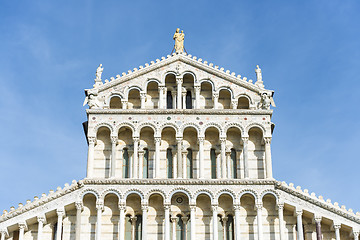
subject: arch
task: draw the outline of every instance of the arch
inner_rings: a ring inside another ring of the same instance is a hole
[[[128,196],[131,194],[135,194],[139,196],[142,202],[144,199],[144,193],[139,189],[133,188],[128,190],[127,190],[124,195],[123,199],[126,201]]]
[[[105,103],[104,106],[110,107],[111,98],[115,97],[119,97],[122,101],[124,98],[124,97],[122,93],[120,92],[110,92],[110,93],[106,95],[105,99]]]
[[[222,90],[226,90],[229,91],[231,96],[231,100],[235,99],[234,98],[234,94],[232,89],[231,88],[231,87],[226,86],[223,86],[219,87],[217,90],[213,91],[220,94],[221,89]]]
[[[224,128],[224,134],[226,134],[229,129],[233,127],[239,129],[239,132],[240,130],[242,136],[244,136],[245,131],[243,126],[241,124],[233,122],[226,124]]]
[[[207,129],[211,127],[213,127],[217,129],[218,129],[219,133],[219,137],[223,136],[224,134],[223,135],[223,130],[220,124],[213,122],[209,122],[211,123],[208,123],[202,128],[201,135],[204,135]]]
[[[237,100],[240,99],[238,98],[244,97],[248,99],[249,100],[249,104],[253,104],[253,100],[252,99],[248,94],[244,93],[241,93],[237,95],[233,98]]]
[[[229,189],[221,189],[223,190],[219,190],[216,194],[215,196],[217,203],[221,195],[226,194],[228,194],[233,200],[233,204],[236,204],[237,202],[236,193]]]
[[[180,130],[178,126],[174,123],[170,122],[168,122],[161,124],[158,128],[159,134],[162,133],[163,129],[167,127],[173,128],[175,130],[176,136],[178,136],[180,132],[179,130]]]
[[[144,88],[147,93],[147,87],[150,82],[156,82],[158,85],[159,86],[161,85],[161,81],[159,79],[153,78],[151,78],[149,79],[143,83],[143,90]]]
[[[99,129],[99,128],[104,127],[108,128],[110,131],[110,135],[113,135],[114,130],[112,125],[108,123],[102,122],[103,123],[98,123],[94,128],[94,135],[96,136]]]
[[[129,122],[123,122],[119,123],[119,124],[115,126],[115,131],[114,131],[117,135],[119,131],[122,127],[127,127],[131,129],[134,135],[135,135],[136,131],[135,125]]]
[[[96,198],[96,202],[99,198],[100,200],[100,195],[96,189],[90,188],[86,188],[88,189],[84,189],[83,192],[82,190],[78,196],[78,201],[82,201],[81,202],[83,201],[83,197],[88,194],[91,194],[95,196]]]
[[[144,91],[143,90],[140,86],[135,85],[125,88],[125,91],[124,89],[126,99],[128,100],[128,96],[130,91],[134,89],[138,90],[140,93]]]
[[[250,130],[253,128],[259,128],[262,132],[263,136],[266,136],[266,131],[264,126],[258,123],[250,123],[250,124],[246,126],[245,132],[248,136]]]
[[[142,129],[142,128],[146,127],[150,127],[154,132],[154,136],[158,136],[158,131],[159,133],[158,129],[154,123],[148,122],[144,122],[142,123],[139,125],[138,125],[137,129],[137,133],[140,133]]]
[[[169,199],[171,201],[173,195],[177,193],[181,193],[185,194],[188,198],[189,202],[191,202],[193,198],[190,191],[189,190],[185,188],[179,187],[180,188],[176,188],[172,190],[169,194],[167,199]]]
[[[202,194],[203,194],[207,195],[210,199],[211,200],[211,204],[215,204],[219,201],[216,201],[219,199],[214,198],[214,195],[210,190],[206,189],[201,189],[197,190],[194,194],[194,201],[196,201],[198,196]]]
[[[199,80],[200,87],[203,82],[207,82],[211,84],[213,92],[215,89],[215,85],[213,81],[207,78],[205,79],[203,79]]]
[[[166,194],[163,190],[159,189],[152,189],[150,190],[146,193],[145,198],[148,202],[150,200],[148,199],[152,196],[150,195],[156,194],[160,194],[158,195],[162,196],[164,203],[166,202],[167,198],[166,199]]]
[[[193,128],[197,131],[198,137],[201,131],[199,126],[195,123],[189,122],[190,123],[186,123],[182,125],[181,130],[181,136],[182,136],[184,131],[186,130],[184,129],[191,127],[189,128]],[[180,136],[180,131],[179,134]]]
[[[167,71],[162,74],[161,79],[163,79],[163,82],[161,83],[165,84],[165,78],[168,76],[166,75],[171,75],[169,74],[176,76],[174,77],[178,76],[176,72],[174,71]]]
[[[276,201],[276,203],[279,203],[279,199],[280,197],[279,192],[278,194],[275,190],[271,189],[265,189],[267,190],[263,190],[260,195],[260,199],[259,200],[263,201],[263,198],[264,196],[269,194],[275,197]]]
[[[121,194],[117,189],[113,188],[109,188],[105,190],[100,194],[100,200],[104,201],[106,196],[106,195],[111,194],[113,194],[117,196],[120,203],[121,198],[122,200],[122,196]]]
[[[255,200],[256,203],[259,198],[258,199],[258,195],[254,190],[250,189],[245,189],[241,191],[240,190],[238,197],[238,198],[241,202],[241,197],[246,194],[249,194],[253,196]]]
[[[186,70],[180,74],[180,75],[183,79],[184,75],[189,74],[193,76],[194,80],[194,84],[198,82],[197,81],[196,74],[191,71],[187,70]]]

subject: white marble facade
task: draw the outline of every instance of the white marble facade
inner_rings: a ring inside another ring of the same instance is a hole
[[[11,239],[68,240],[72,239],[105,240],[187,240],[191,239],[206,240],[258,240],[359,239],[360,214],[353,211],[293,185],[277,181],[272,176],[271,142],[274,125],[271,121],[273,100],[273,91],[265,89],[259,66],[255,69],[257,80],[253,81],[185,53],[179,52],[141,66],[103,82],[101,76],[104,69],[100,64],[93,88],[85,89],[88,121],[85,125],[89,147],[88,154],[87,177],[58,189],[3,213],[0,217],[0,240]]]

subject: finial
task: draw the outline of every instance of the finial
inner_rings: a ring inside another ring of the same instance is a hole
[[[184,34],[182,29],[180,33],[180,28],[177,28],[175,33],[173,37],[173,38],[175,41],[174,50],[175,48],[176,53],[180,53],[184,52],[184,40],[185,34]]]
[[[104,69],[102,66],[102,64],[100,64],[96,71],[95,77],[96,75],[95,82],[95,83],[93,87],[95,88],[99,86],[103,85],[101,78],[102,73]]]
[[[260,65],[256,65],[256,69],[255,69],[257,80],[255,84],[261,88],[264,88],[264,85],[262,79],[262,72],[259,66]]]

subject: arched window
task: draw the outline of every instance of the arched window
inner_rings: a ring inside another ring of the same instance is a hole
[[[166,159],[167,157],[167,177],[169,178],[173,178],[173,156],[172,151],[169,147],[167,150]]]
[[[128,150],[129,149],[125,148],[123,150],[123,168],[122,166],[123,172],[123,178],[127,178],[131,177],[129,175],[129,157]]]
[[[186,94],[186,109],[192,109],[192,96],[191,91],[187,91]]]
[[[171,91],[167,91],[167,109],[173,109],[173,99]]]
[[[187,177],[189,178],[193,178],[193,153],[192,149],[188,148],[190,149],[187,149]]]
[[[231,156],[230,154],[231,160],[231,171],[232,169],[231,173],[231,177],[233,178],[237,178],[237,163],[236,154],[236,150],[232,148],[231,151]]]
[[[234,220],[233,216],[229,215],[228,216],[226,224],[226,240],[234,240]]]
[[[135,238],[133,239],[137,240],[141,240],[142,238],[142,215],[137,215],[135,226]]]
[[[216,179],[216,156],[215,149],[211,148],[210,152],[211,164],[211,177],[212,179]]]
[[[144,149],[143,167],[143,178],[149,178],[149,151],[148,149]]]
[[[110,103],[109,105],[110,109],[121,109],[122,107],[122,103],[120,97],[115,96],[111,98]]]

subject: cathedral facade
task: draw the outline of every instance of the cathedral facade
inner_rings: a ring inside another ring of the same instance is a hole
[[[255,82],[184,52],[181,42],[175,53],[103,81],[101,77],[103,69],[101,64],[97,70],[93,88],[85,89],[88,121],[84,124],[88,143],[87,175],[85,179],[73,182],[64,186],[4,212],[0,218],[1,239],[22,240],[164,240],[264,240],[359,239],[360,214],[353,211],[293,185],[275,180],[272,175],[271,141],[274,125],[271,121],[274,91],[265,89],[259,65],[255,68],[256,78]],[[184,33],[177,32],[174,39]]]

